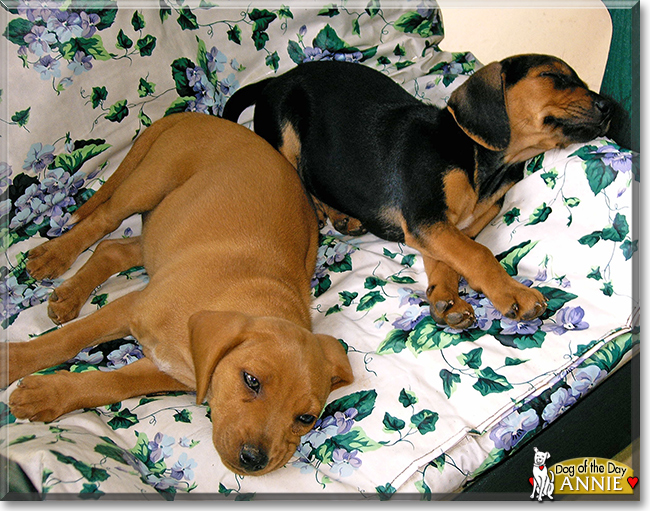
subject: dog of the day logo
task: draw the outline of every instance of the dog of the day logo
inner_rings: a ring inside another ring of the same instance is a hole
[[[552,455],[548,452],[542,452],[535,446],[533,460],[533,475],[529,480],[533,489],[530,499],[536,499],[541,502],[545,496],[551,501],[555,495],[632,495],[639,481],[638,477],[635,478],[633,469],[626,465],[614,460],[592,457],[578,458],[567,460],[548,466],[547,461]]]

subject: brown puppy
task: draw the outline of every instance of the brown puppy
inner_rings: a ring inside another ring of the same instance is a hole
[[[293,167],[278,153],[249,129],[203,114],[184,113],[166,117],[145,130],[116,172],[75,215],[76,225],[68,232],[30,251],[27,271],[36,278],[55,277],[66,271],[84,249],[118,227],[131,214],[148,212],[140,238],[104,241],[77,274],[60,286],[50,300],[50,316],[60,323],[75,318],[91,290],[112,274],[143,263],[151,279],[145,289],[117,299],[91,315],[28,342],[8,343],[0,381],[23,379],[9,399],[11,410],[15,417],[48,421],[75,409],[105,405],[130,397],[158,392],[196,389],[199,405],[206,396],[212,411],[213,442],[225,465],[238,474],[264,474],[285,464],[295,451],[301,435],[307,433],[322,410],[330,391],[354,380],[343,346],[333,337],[310,332],[310,281],[314,270],[317,247],[317,219]],[[140,342],[146,357],[115,371],[26,376],[33,372],[69,360],[83,348],[131,334]]]
[[[235,121],[244,108],[255,103],[254,130],[281,151],[299,172],[308,191],[320,201],[337,228],[356,235],[365,229],[382,238],[406,243],[421,252],[428,278],[427,293],[433,317],[439,322],[462,330],[475,322],[472,306],[460,298],[458,291],[459,275],[463,275],[474,290],[483,292],[506,318],[529,321],[544,314],[547,302],[539,291],[525,286],[511,278],[486,247],[472,240],[499,212],[505,192],[524,175],[522,162],[544,151],[576,142],[586,142],[608,131],[612,103],[590,90],[564,61],[548,55],[518,55],[482,67],[453,92],[445,109],[422,103],[382,73],[362,65],[340,62],[312,62],[299,65],[285,74],[240,88],[227,102],[223,117]]]

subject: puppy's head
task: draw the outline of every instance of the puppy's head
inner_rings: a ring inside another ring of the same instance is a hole
[[[546,460],[546,459],[550,458],[550,453],[548,452],[539,451],[535,446],[534,448],[534,465],[536,466],[540,466],[544,464]]]
[[[510,57],[487,65],[477,71],[450,96],[448,107],[459,125],[467,135],[481,145],[495,151],[504,151],[504,161],[513,163],[525,160],[552,148],[564,147],[572,143],[586,142],[607,132],[613,112],[613,102],[590,90],[571,67],[556,57],[546,55],[530,54]]]
[[[202,403],[206,397],[210,406],[213,426],[213,442],[224,464],[233,472],[243,475],[261,475],[284,465],[294,453],[301,437],[311,429],[322,410],[330,391],[353,382],[352,371],[344,349],[334,337],[316,334],[283,319],[252,317],[236,312],[204,312],[193,314],[189,323],[192,355],[195,367],[197,387],[197,403]]]

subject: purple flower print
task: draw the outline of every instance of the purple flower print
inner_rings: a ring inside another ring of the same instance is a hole
[[[55,206],[52,210],[50,220],[50,228],[47,233],[47,237],[57,237],[63,234],[68,222],[71,217],[71,213],[64,213],[63,211],[59,206]]]
[[[28,44],[29,51],[40,57],[50,53],[51,49],[50,45],[56,43],[57,39],[55,34],[48,31],[46,27],[38,25],[33,25],[31,31],[24,36],[24,41]]]
[[[93,68],[91,62],[93,58],[92,56],[88,55],[81,51],[77,51],[75,54],[74,59],[69,63],[67,67],[74,72],[75,75],[81,75],[84,71],[88,71]]]
[[[97,30],[96,25],[101,22],[101,18],[96,14],[87,14],[85,11],[80,14],[82,30],[82,37],[89,38],[93,36]]]
[[[356,449],[350,452],[349,452],[342,448],[338,448],[333,451],[332,457],[333,463],[330,471],[337,474],[342,477],[347,477],[353,474],[354,470],[358,469],[362,464],[362,460],[356,456],[360,452]]]
[[[52,77],[57,77],[61,76],[60,63],[49,55],[43,55],[39,60],[34,66],[34,69],[41,74],[41,79],[46,80]]]
[[[347,62],[356,63],[360,62],[364,55],[359,51],[351,53],[337,53],[333,56],[335,61],[342,61]]]
[[[53,162],[54,158],[53,154],[55,147],[51,145],[44,145],[41,143],[36,143],[31,146],[28,152],[27,157],[25,160],[22,168],[26,170],[32,169],[38,173],[44,169]]]
[[[192,480],[194,477],[193,469],[197,467],[197,463],[192,459],[188,459],[187,453],[182,453],[177,462],[173,466],[171,470],[171,476],[173,479],[180,480],[183,478],[187,480]]]
[[[236,79],[235,74],[231,73],[223,80],[219,84],[221,92],[224,96],[228,96],[234,92],[239,87],[239,83]]]
[[[557,335],[562,335],[568,331],[577,330],[581,330],[589,328],[589,324],[583,320],[585,312],[580,306],[576,307],[565,307],[558,312],[555,318],[555,323],[548,323],[543,325],[541,329],[546,332],[551,332]]]
[[[334,415],[334,419],[336,423],[338,429],[336,434],[340,435],[349,432],[354,424],[354,419],[358,414],[358,410],[354,408],[350,408],[343,412],[337,411]]]
[[[208,70],[212,73],[216,72],[214,71],[220,72],[224,71],[227,60],[228,60],[225,54],[224,54],[215,47],[213,47],[210,51],[206,53],[206,57]]]
[[[407,304],[412,305],[418,305],[425,300],[425,292],[422,290],[414,290],[410,288],[403,287],[398,289],[398,293],[400,300],[399,307],[402,307]]]
[[[394,321],[392,324],[395,328],[406,331],[412,330],[425,316],[430,315],[430,309],[417,306],[410,306],[401,317]]]
[[[175,442],[174,438],[163,434],[159,432],[155,435],[154,440],[150,441],[148,445],[150,452],[149,459],[154,463],[156,463],[162,459],[172,456],[173,452],[172,447]]]
[[[597,149],[596,153],[601,155],[603,163],[609,166],[618,172],[627,173],[632,169],[633,161],[633,153],[623,151],[619,148],[611,145],[606,145]]]
[[[574,380],[571,385],[571,393],[575,396],[582,396],[588,392],[601,380],[607,375],[607,372],[594,365],[590,365],[577,371],[574,376]]]
[[[328,417],[319,418],[312,429],[307,434],[303,436],[302,443],[311,445],[314,449],[322,445],[325,441],[338,433],[338,427],[336,420],[333,416],[326,416]]]
[[[550,423],[554,421],[555,419],[576,402],[576,397],[565,388],[561,388],[551,395],[551,402],[544,409],[542,413],[542,418],[545,422]]]
[[[81,17],[76,12],[61,11],[57,11],[47,20],[47,27],[50,32],[54,32],[59,42],[63,43],[67,42],[74,37],[74,38],[82,37],[83,30]]]
[[[94,365],[99,364],[104,358],[103,354],[99,351],[91,354],[90,351],[95,347],[90,347],[88,348],[84,348],[73,360]]]
[[[109,361],[107,365],[107,369],[118,369],[143,357],[144,356],[139,346],[132,343],[127,343],[122,345],[116,350],[112,351],[107,357]]]
[[[10,178],[13,172],[12,168],[8,163],[4,162],[0,162],[0,189],[6,188],[10,183]]]
[[[542,322],[539,318],[529,321],[519,321],[503,318],[501,321],[502,330],[501,335],[532,335],[538,330]]]
[[[305,62],[325,60],[331,60],[331,53],[327,50],[323,50],[317,47],[314,48],[310,47],[306,47],[304,50],[304,56],[303,63]]]
[[[534,409],[530,409],[524,413],[514,412],[501,421],[490,433],[490,439],[492,439],[496,448],[508,451],[513,447],[529,432],[535,429],[539,424],[539,418]]]

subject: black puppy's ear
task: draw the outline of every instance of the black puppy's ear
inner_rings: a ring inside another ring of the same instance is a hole
[[[506,149],[510,141],[510,127],[505,102],[504,84],[502,78],[502,65],[498,62],[493,62],[483,67],[477,71],[452,93],[448,103],[448,108],[458,124],[469,137],[479,144],[491,150],[498,151]]]

